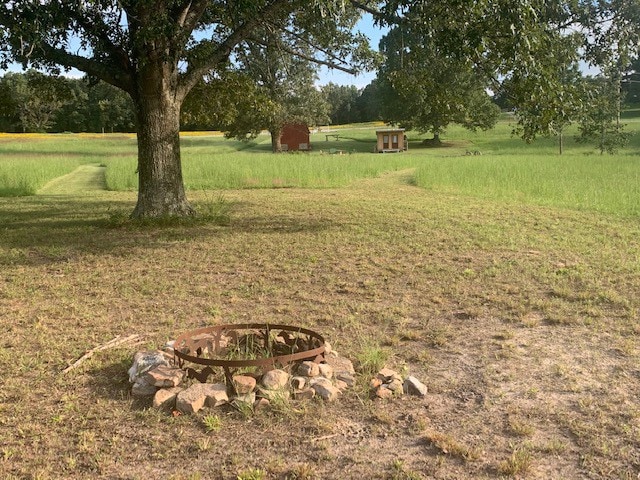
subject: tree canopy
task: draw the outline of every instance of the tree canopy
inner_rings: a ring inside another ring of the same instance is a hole
[[[137,127],[139,187],[137,206],[132,214],[136,217],[150,217],[170,215],[190,215],[194,213],[185,196],[180,156],[179,133],[180,108],[189,91],[207,74],[226,71],[231,63],[233,51],[243,42],[252,42],[254,33],[264,28],[277,31],[289,38],[288,47],[294,55],[345,70],[362,68],[369,60],[366,38],[351,32],[358,12],[352,4],[339,0],[254,0],[103,0],[87,2],[76,0],[39,1],[13,0],[0,4],[0,56],[3,68],[13,61],[54,71],[73,67],[125,91],[133,101]]]
[[[377,22],[412,33],[408,53],[427,47],[450,65],[462,66],[459,76],[471,72],[494,84],[505,78],[516,91],[536,76],[546,90],[562,88],[563,77],[556,74],[551,55],[570,32],[575,34],[584,59],[622,73],[631,53],[637,52],[640,9],[638,0],[553,0],[432,0],[428,1],[390,0],[383,2],[364,0],[142,0],[12,0],[0,3],[0,67],[14,61],[55,72],[73,67],[126,92],[132,100],[137,127],[139,188],[134,217],[194,214],[184,192],[179,142],[180,110],[188,94],[203,78],[224,79],[237,59],[238,49],[272,44],[271,38],[279,39],[280,49],[293,57],[349,71],[368,67],[373,59],[366,38],[352,31],[360,11],[372,12]]]
[[[398,124],[408,129],[415,129],[422,132],[432,132],[436,143],[440,143],[439,136],[450,123],[456,123],[472,130],[479,128],[486,129],[494,126],[500,112],[487,92],[488,80],[477,72],[471,62],[464,58],[458,58],[450,55],[425,39],[409,24],[395,27],[382,39],[381,44],[385,61],[378,74],[381,90],[383,119]]]

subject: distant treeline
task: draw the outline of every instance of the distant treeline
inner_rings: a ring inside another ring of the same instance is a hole
[[[8,73],[0,78],[0,132],[135,132],[135,117],[131,100],[124,92],[103,82],[93,81],[87,78],[78,79],[59,76],[46,75],[34,70],[30,70],[24,73]]]
[[[101,81],[83,78],[47,75],[35,70],[30,70],[24,73],[7,73],[0,78],[0,132],[135,132],[136,124],[133,106],[130,98],[122,91]],[[329,116],[332,124],[345,124],[381,120],[379,97],[376,92],[376,80],[363,89],[349,86],[331,84],[321,87],[322,96],[329,106]],[[182,130],[223,130],[222,125],[183,123]]]

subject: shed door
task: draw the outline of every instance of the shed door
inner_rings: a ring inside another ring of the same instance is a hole
[[[395,134],[393,135],[392,136],[392,143],[391,148],[394,149],[399,149],[398,136],[399,135]]]

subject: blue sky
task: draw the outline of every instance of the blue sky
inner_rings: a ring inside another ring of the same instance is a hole
[[[331,82],[340,85],[354,85],[359,88],[363,88],[367,85],[376,77],[376,71],[366,72],[356,76],[352,75],[336,70],[330,70],[325,67],[320,67],[318,85],[325,85]],[[378,50],[379,41],[386,32],[378,27],[374,25],[373,18],[370,14],[364,14],[360,21],[356,24],[356,29],[369,37],[372,49]],[[85,74],[73,69],[69,72],[64,75],[80,78]],[[12,64],[8,70],[9,71],[19,72],[23,70],[20,65]],[[4,74],[4,71],[0,70],[0,75]]]
[[[322,67],[319,73],[319,78],[318,85],[325,85],[330,82],[342,85],[354,85],[359,88],[363,88],[367,85],[377,76],[375,71],[363,73],[357,76],[352,75],[336,70],[330,70],[326,67]],[[365,14],[357,24],[356,29],[369,37],[372,49],[378,50],[379,41],[386,32],[373,24],[373,17],[369,14]]]

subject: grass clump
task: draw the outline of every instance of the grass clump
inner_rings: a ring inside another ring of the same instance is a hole
[[[462,459],[468,461],[478,460],[480,457],[480,452],[475,448],[469,447],[452,436],[445,433],[432,430],[425,432],[426,440],[444,454],[454,456]]]
[[[501,462],[498,467],[498,470],[501,474],[513,477],[524,475],[531,468],[532,460],[532,456],[530,450],[525,447],[516,447],[509,458]]]
[[[213,414],[209,414],[204,416],[202,420],[204,426],[207,432],[217,432],[221,430],[223,423],[221,419],[218,415]]]

